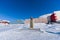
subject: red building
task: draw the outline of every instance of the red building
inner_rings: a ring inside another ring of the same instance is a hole
[[[50,17],[51,22],[56,22],[57,18],[55,14],[53,13]]]

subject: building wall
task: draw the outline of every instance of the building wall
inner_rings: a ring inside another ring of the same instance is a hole
[[[33,21],[35,23],[47,23],[47,18],[34,18]],[[28,18],[26,21],[25,19],[25,24],[31,23],[30,22],[30,20]]]

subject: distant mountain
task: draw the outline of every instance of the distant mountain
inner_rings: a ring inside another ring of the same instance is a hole
[[[14,21],[9,22],[12,24],[24,24],[24,20],[16,20]]]

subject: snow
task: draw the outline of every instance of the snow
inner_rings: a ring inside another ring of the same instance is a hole
[[[47,39],[51,40],[55,39],[54,40],[56,39],[58,35],[53,35],[45,33],[40,33],[39,31],[27,30],[20,30],[22,31],[15,29],[13,30],[11,30],[3,32],[0,33],[0,40],[49,40]],[[51,38],[51,36],[52,36],[52,37]],[[55,38],[52,38],[53,37]]]
[[[46,14],[39,17],[41,17],[46,18],[52,14],[53,13],[48,13],[50,14]]]
[[[51,24],[39,23],[34,23],[34,29],[39,28],[40,28],[40,32],[39,30],[33,30],[29,29],[29,23],[28,25],[26,24],[14,24],[4,25],[0,25],[0,40],[60,40],[60,34],[58,34],[60,31],[59,27],[60,29],[60,24],[56,24],[55,22],[55,24]],[[42,31],[44,32],[41,32]]]
[[[60,11],[54,11],[55,15],[57,19],[57,21],[60,21]]]
[[[58,34],[59,32],[60,34],[60,24],[55,24],[48,26],[48,27],[46,31]]]

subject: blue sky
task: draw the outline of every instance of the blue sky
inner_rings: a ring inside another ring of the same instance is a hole
[[[35,18],[45,14],[50,13],[54,11],[60,10],[60,0],[0,0],[0,19],[12,20],[21,19],[26,19],[30,17],[31,16],[33,16]]]

